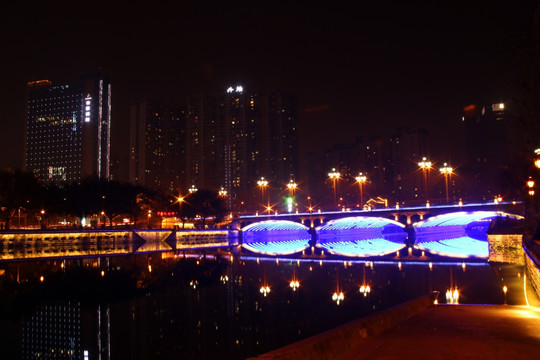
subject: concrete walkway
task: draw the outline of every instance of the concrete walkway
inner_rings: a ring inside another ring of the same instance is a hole
[[[520,305],[432,305],[428,298],[420,298],[391,309],[358,320],[329,331],[253,358],[259,360],[298,360],[302,359],[321,360],[402,359],[540,359],[540,307]]]
[[[535,307],[494,305],[440,305],[433,306],[379,335],[365,338],[355,349],[326,358],[357,360],[362,359],[516,359],[540,359],[540,309]]]

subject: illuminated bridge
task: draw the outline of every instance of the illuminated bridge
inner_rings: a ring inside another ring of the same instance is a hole
[[[318,251],[324,254],[350,258],[370,258],[397,254],[408,245],[428,255],[433,255],[456,258],[464,258],[487,259],[489,255],[489,246],[487,233],[494,219],[501,219],[505,221],[520,221],[522,216],[494,209],[489,210],[490,206],[476,206],[474,210],[470,206],[466,212],[464,206],[456,209],[455,207],[427,208],[402,209],[403,213],[424,210],[424,220],[410,224],[404,224],[395,220],[373,215],[385,214],[383,211],[343,212],[323,213],[324,219],[334,216],[334,218],[316,227],[305,225],[302,219],[305,214],[296,214],[296,221],[290,220],[295,218],[289,214],[289,219],[275,215],[273,218],[259,216],[260,221],[251,223],[241,228],[241,246],[246,251],[262,255],[282,255],[303,254],[307,251]],[[387,211],[387,215],[394,215],[391,211]],[[516,204],[508,204],[516,208]],[[447,211],[454,208],[453,212]],[[320,212],[315,216],[321,216]],[[437,212],[441,214],[432,215]]]
[[[358,210],[354,209],[335,211],[292,213],[279,213],[248,215],[240,215],[235,228],[241,229],[250,224],[266,220],[287,220],[303,224],[309,227],[316,227],[331,220],[347,217],[361,216],[364,217],[378,217],[393,220],[401,223],[405,225],[419,222],[427,219],[430,217],[448,213],[452,213],[464,211],[468,212],[481,211],[500,211],[512,214],[521,214],[525,211],[523,202],[491,202],[487,203],[478,203],[422,206],[408,207],[385,208],[366,210]]]

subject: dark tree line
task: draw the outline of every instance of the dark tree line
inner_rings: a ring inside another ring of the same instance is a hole
[[[217,196],[217,192],[205,190],[200,190],[186,197],[182,202],[178,204],[178,198],[169,194],[152,190],[134,184],[107,180],[94,177],[85,178],[81,182],[61,185],[44,185],[31,173],[16,170],[14,171],[0,171],[0,222],[5,224],[5,229],[10,229],[13,221],[21,212],[30,217],[41,218],[43,222],[54,217],[64,217],[75,218],[80,225],[83,218],[98,216],[108,220],[108,224],[112,226],[114,220],[120,216],[129,217],[133,223],[137,224],[140,220],[145,220],[148,213],[163,210],[176,211],[183,222],[199,216],[204,224],[208,217],[213,217],[219,222],[224,218],[226,211],[223,200]]]

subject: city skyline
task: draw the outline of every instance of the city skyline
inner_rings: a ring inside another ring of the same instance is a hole
[[[519,63],[516,52],[532,27],[536,1],[517,4],[512,3],[440,4],[439,8],[413,7],[408,4],[365,5],[361,12],[349,12],[343,9],[282,5],[249,7],[189,5],[183,9],[133,8],[128,9],[112,7],[102,14],[96,7],[82,16],[69,7],[56,9],[54,13],[42,5],[23,9],[17,4],[8,5],[6,26],[17,31],[6,42],[12,56],[4,60],[2,99],[6,102],[0,115],[4,127],[0,163],[1,167],[21,165],[25,98],[26,81],[48,79],[56,84],[69,83],[79,74],[92,72],[99,68],[111,73],[113,110],[112,127],[112,154],[118,158],[128,151],[129,105],[144,98],[174,104],[193,93],[217,93],[231,86],[242,85],[253,91],[286,91],[296,95],[299,103],[299,145],[301,160],[311,151],[321,152],[337,143],[352,143],[357,136],[390,136],[397,127],[410,125],[425,128],[439,146],[434,152],[451,152],[460,144],[451,144],[464,107],[471,104],[485,105],[502,101],[516,101],[515,85],[519,77]],[[89,26],[99,19],[103,26]],[[330,122],[332,131],[325,128]]]

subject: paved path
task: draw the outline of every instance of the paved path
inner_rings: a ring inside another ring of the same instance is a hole
[[[540,359],[540,310],[535,307],[492,305],[437,305],[429,308],[392,329],[380,335],[366,338],[359,347],[347,354],[343,354],[335,359],[452,359]]]

